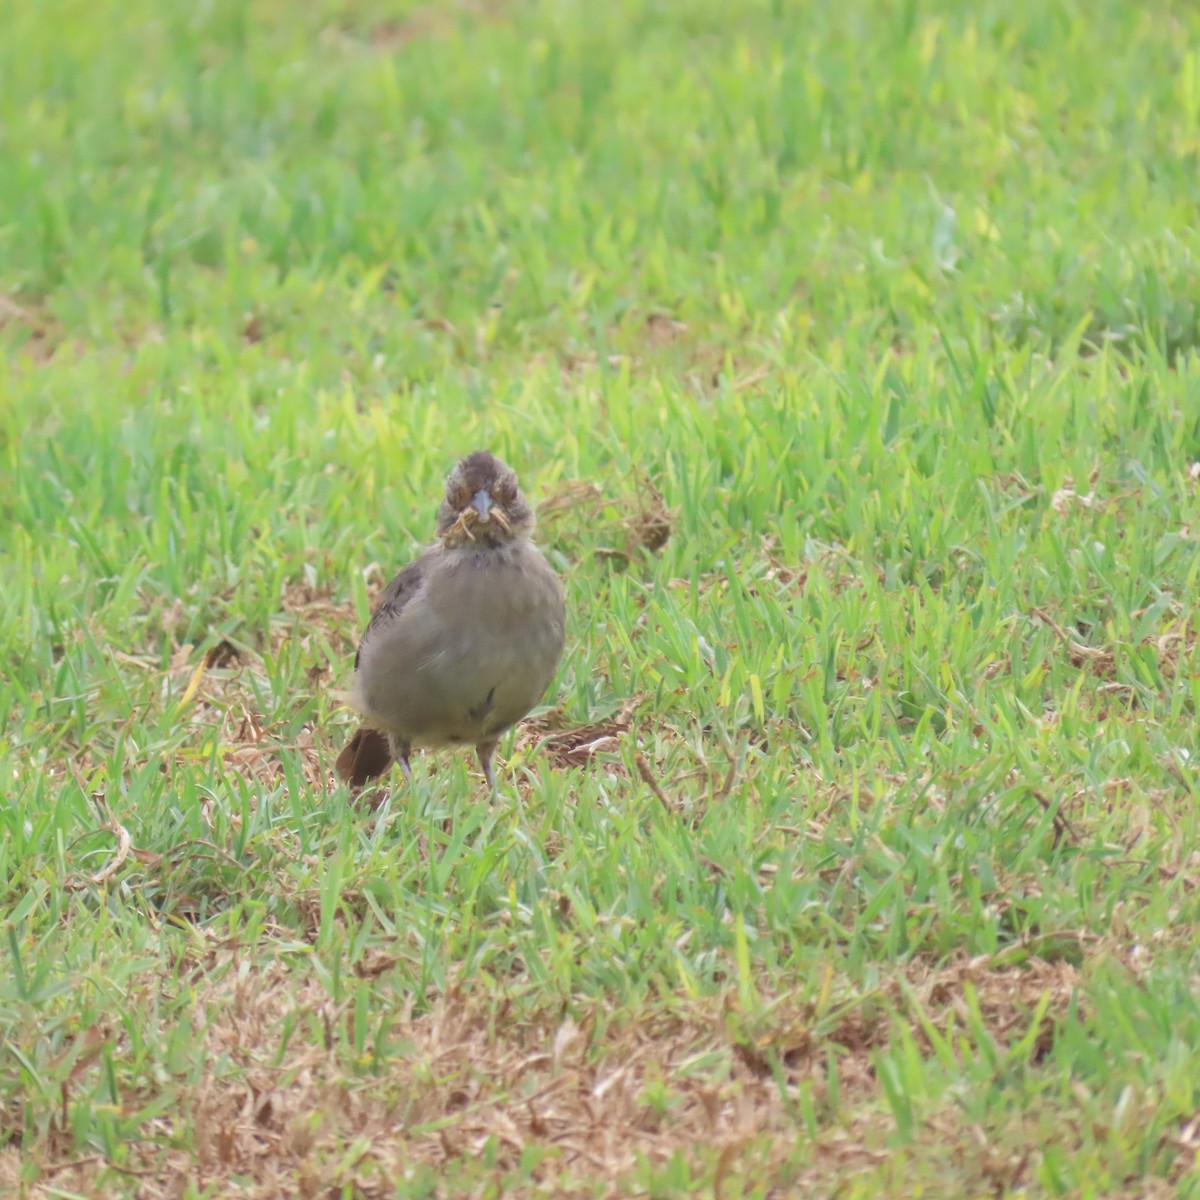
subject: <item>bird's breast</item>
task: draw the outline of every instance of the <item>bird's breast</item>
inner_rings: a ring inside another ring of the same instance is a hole
[[[419,743],[476,742],[514,725],[539,701],[551,679],[563,645],[563,601],[560,583],[538,550],[527,542],[491,549],[467,547],[447,553],[428,578],[421,599],[406,608],[394,624],[374,637],[364,660],[359,689],[379,723]]]

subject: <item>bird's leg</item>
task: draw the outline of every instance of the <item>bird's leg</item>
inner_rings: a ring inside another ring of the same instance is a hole
[[[411,744],[395,734],[388,734],[389,743],[393,759],[399,764],[406,783],[411,784],[412,774],[409,759],[411,752]]]
[[[477,744],[477,755],[490,791],[496,791],[496,779],[492,763],[492,759],[498,744],[498,739],[490,739]]]

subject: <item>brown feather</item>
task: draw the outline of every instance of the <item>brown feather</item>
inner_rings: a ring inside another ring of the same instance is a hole
[[[351,787],[362,787],[368,782],[385,774],[392,766],[392,756],[388,738],[383,732],[362,725],[356,732],[340,753],[336,761],[335,768],[339,777]]]

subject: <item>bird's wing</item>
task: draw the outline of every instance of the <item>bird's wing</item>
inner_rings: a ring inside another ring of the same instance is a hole
[[[358,670],[363,646],[374,631],[391,623],[420,590],[426,579],[430,564],[430,554],[424,554],[397,573],[386,587],[364,633],[355,657],[355,670]]]

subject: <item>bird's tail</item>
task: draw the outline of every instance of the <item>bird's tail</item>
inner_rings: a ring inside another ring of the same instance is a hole
[[[387,735],[377,730],[362,725],[347,743],[336,760],[335,768],[339,777],[351,787],[362,787],[368,782],[385,774],[391,768],[393,757]]]

